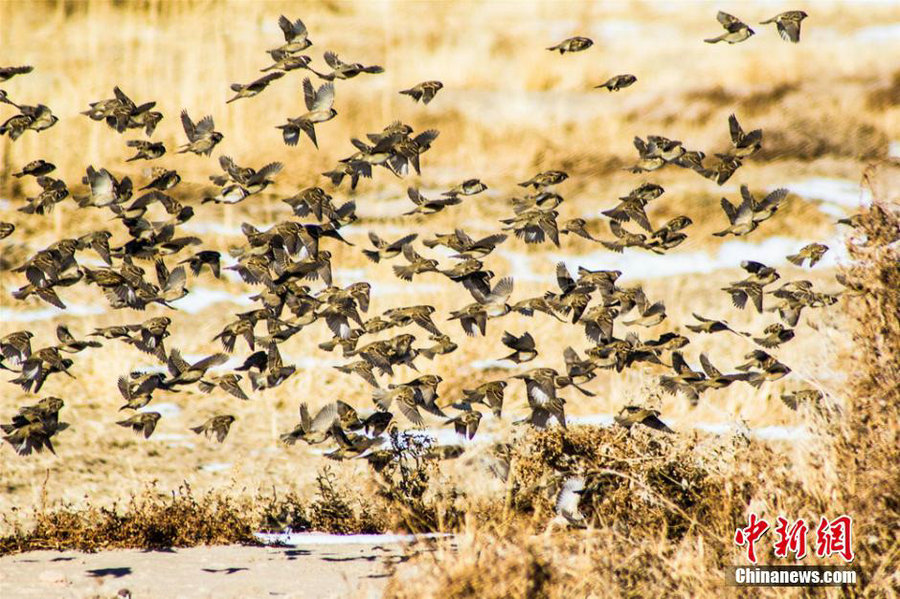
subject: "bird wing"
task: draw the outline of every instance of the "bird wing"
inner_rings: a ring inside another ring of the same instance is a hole
[[[314,103],[310,110],[315,110],[322,111],[331,109],[334,102],[334,88],[333,83],[329,82],[322,85],[316,93]]]
[[[197,137],[195,125],[192,120],[189,116],[186,110],[182,110],[181,115],[181,119],[183,127],[188,138],[191,142],[195,141]]]
[[[303,79],[302,88],[303,90],[305,103],[308,110],[310,111],[314,110],[317,95],[311,82],[308,77]]]

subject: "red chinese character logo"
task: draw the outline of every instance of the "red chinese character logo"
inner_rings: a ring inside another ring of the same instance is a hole
[[[739,546],[747,545],[748,549],[747,551],[748,557],[751,563],[755,564],[757,561],[754,543],[769,529],[769,524],[764,520],[758,519],[755,513],[751,513],[749,517],[749,525],[745,528],[736,529],[734,540],[735,544]]]
[[[822,517],[816,531],[816,556],[825,557],[835,554],[841,555],[845,561],[850,562],[855,558],[851,548],[852,536],[852,520],[850,516],[842,515],[829,522],[826,518]]]
[[[786,558],[789,552],[793,553],[798,561],[802,559],[807,555],[806,539],[808,528],[806,522],[802,519],[798,519],[789,527],[789,521],[781,516],[777,517],[777,525],[775,531],[779,538],[775,543],[775,557]]]

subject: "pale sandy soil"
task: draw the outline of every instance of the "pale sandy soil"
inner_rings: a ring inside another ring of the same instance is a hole
[[[104,551],[96,553],[41,551],[0,557],[0,595],[5,599],[78,599],[114,597],[119,589],[128,588],[134,599],[184,599],[271,597],[312,599],[351,596],[357,599],[379,597],[393,568],[402,564],[411,548],[406,543],[363,541],[357,544],[304,544],[288,547],[263,547],[225,546],[178,549],[166,552],[131,550]]]

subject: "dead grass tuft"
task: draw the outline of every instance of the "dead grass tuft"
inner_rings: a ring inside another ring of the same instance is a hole
[[[214,492],[196,496],[189,485],[185,484],[169,495],[160,493],[151,486],[142,494],[133,496],[124,504],[115,503],[110,507],[89,507],[82,509],[67,505],[53,507],[41,506],[35,510],[32,527],[26,531],[20,524],[14,524],[12,533],[0,538],[0,555],[25,551],[49,549],[55,550],[70,549],[93,551],[104,549],[134,547],[155,550],[209,544],[255,544],[255,510],[250,509],[251,500],[236,499],[224,493]]]

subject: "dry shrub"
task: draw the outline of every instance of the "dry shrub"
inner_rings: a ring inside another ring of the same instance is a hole
[[[440,478],[438,458],[430,438],[425,436],[400,432],[393,428],[390,433],[391,449],[396,457],[381,470],[377,483],[377,493],[382,509],[389,519],[391,530],[402,530],[419,533],[442,532],[458,528],[462,515],[458,505],[463,497],[454,486],[444,483]]]
[[[362,494],[343,487],[337,480],[331,468],[326,466],[319,472],[317,479],[318,493],[308,508],[309,518],[309,529],[340,534],[375,533],[384,531],[384,514],[377,506],[373,506]]]
[[[209,544],[256,544],[254,537],[256,518],[250,499],[236,499],[224,493],[212,493],[196,496],[186,483],[170,495],[158,493],[152,486],[140,495],[133,495],[125,505],[114,504],[110,507],[88,507],[82,510],[66,505],[49,508],[43,505],[35,510],[32,529],[24,531],[19,523],[14,525],[12,533],[0,539],[0,555],[17,552],[42,549],[96,551],[102,549],[135,547],[155,550]]]
[[[852,354],[847,357],[851,372],[846,419],[835,432],[837,463],[844,493],[842,499],[847,512],[854,516],[858,563],[866,585],[875,593],[897,592],[899,586],[900,553],[896,532],[900,529],[900,379],[900,233],[900,205],[884,202],[876,195],[872,206],[862,214],[860,227],[847,243],[852,263],[845,273],[849,282],[860,291],[860,295],[851,295],[845,303],[845,309],[854,326],[854,346]],[[873,181],[872,190],[876,192],[878,183]]]

